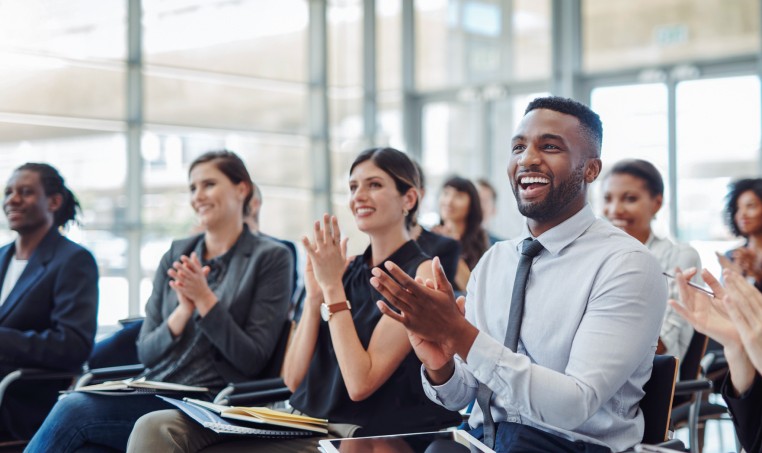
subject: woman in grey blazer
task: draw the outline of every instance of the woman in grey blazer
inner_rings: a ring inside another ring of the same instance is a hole
[[[279,331],[287,317],[294,264],[289,251],[276,241],[251,234],[243,221],[251,197],[253,183],[241,159],[230,151],[214,151],[202,155],[192,163],[189,172],[191,204],[205,230],[202,234],[174,242],[162,259],[154,279],[153,292],[146,305],[146,316],[137,344],[140,361],[148,368],[146,379],[207,387],[210,397],[228,383],[256,377],[264,367],[276,344]],[[168,408],[168,404],[151,395],[118,396],[72,393],[58,402],[28,446],[30,452],[68,452],[84,448],[107,448],[123,451],[135,420],[148,412]]]

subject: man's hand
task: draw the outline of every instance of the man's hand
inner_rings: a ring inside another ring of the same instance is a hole
[[[462,310],[465,299],[460,299],[456,302],[452,288],[445,275],[438,258],[434,258],[432,264],[436,281],[417,281],[410,277],[391,261],[384,264],[391,276],[376,267],[372,272],[371,284],[401,313],[396,313],[381,300],[376,303],[383,314],[396,320],[405,326],[416,354],[423,363],[432,381],[439,381],[441,372],[452,374],[452,360],[455,353],[465,359],[478,333],[477,329],[465,320]]]

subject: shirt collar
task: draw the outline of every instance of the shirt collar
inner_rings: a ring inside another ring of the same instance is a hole
[[[579,237],[592,225],[596,218],[589,204],[585,204],[583,208],[567,220],[545,232],[538,237],[534,238],[529,230],[527,223],[525,222],[520,236],[512,241],[513,246],[520,252],[521,242],[527,238],[533,238],[538,240],[551,255],[557,255],[567,246],[573,242]]]

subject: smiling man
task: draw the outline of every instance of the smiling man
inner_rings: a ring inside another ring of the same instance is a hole
[[[5,187],[3,207],[10,228],[18,234],[14,242],[0,248],[0,376],[19,367],[42,368],[77,371],[90,354],[95,336],[98,298],[98,269],[91,252],[60,235],[59,228],[76,219],[79,203],[55,168],[45,163],[26,163],[14,171]],[[58,392],[67,385],[65,378],[63,382],[45,381],[21,381],[8,388],[0,411],[0,439],[30,439],[57,399]]]
[[[552,97],[536,99],[529,104],[512,140],[507,174],[521,213],[528,219],[520,237],[494,245],[484,256],[471,274],[463,317],[444,278],[439,271],[437,283],[419,284],[404,276],[391,262],[386,265],[402,287],[382,272],[374,272],[372,283],[401,313],[380,306],[381,311],[406,325],[414,348],[423,364],[422,381],[429,398],[450,409],[459,409],[475,398],[478,402],[469,420],[473,433],[500,452],[559,451],[589,452],[622,451],[641,441],[645,425],[638,404],[643,395],[642,387],[649,377],[667,292],[658,263],[641,244],[605,221],[596,218],[586,200],[588,186],[598,177],[601,167],[600,154],[602,127],[598,115],[582,104],[569,99]]]

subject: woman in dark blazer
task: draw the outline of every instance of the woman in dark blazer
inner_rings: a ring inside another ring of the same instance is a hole
[[[189,172],[191,204],[205,230],[203,234],[174,242],[162,259],[154,280],[153,292],[146,306],[146,315],[137,344],[139,359],[149,368],[144,377],[148,379],[210,388],[209,398],[230,382],[256,378],[267,362],[275,346],[289,307],[293,263],[289,251],[279,243],[250,233],[243,220],[252,192],[252,181],[241,159],[229,151],[205,153],[192,163]],[[72,393],[58,402],[28,446],[30,452],[69,452],[84,448],[124,450],[135,421],[145,413],[171,407],[153,395],[114,396],[83,393]]]
[[[95,260],[89,251],[61,235],[58,229],[76,220],[79,203],[56,169],[47,164],[26,163],[14,171],[5,188],[4,209],[10,228],[19,234],[13,242],[0,248],[0,376],[20,367],[43,368],[78,372],[91,351],[95,334],[98,297],[98,270]],[[60,390],[68,385],[67,379],[60,381],[17,381],[5,393],[0,411],[0,438],[30,439],[56,401]]]

